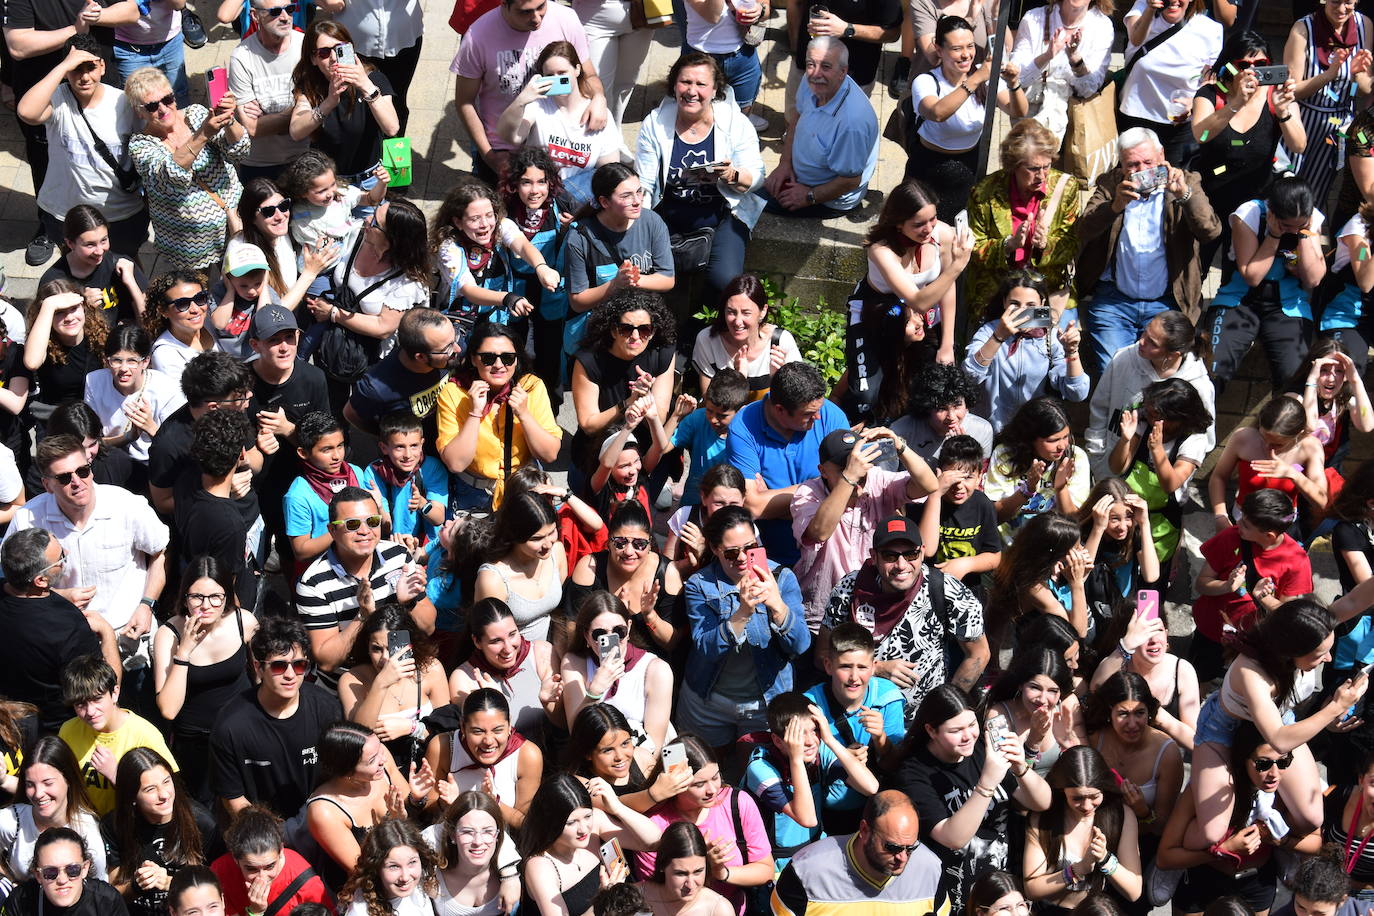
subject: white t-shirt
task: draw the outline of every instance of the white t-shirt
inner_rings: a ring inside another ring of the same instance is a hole
[[[175,386],[179,389],[181,375],[186,365],[202,352],[176,338],[169,329],[165,331],[154,341],[149,364],[150,368],[161,372],[171,379]],[[220,349],[218,342],[219,338],[213,331],[207,318],[206,327],[215,341],[214,349]]]
[[[10,503],[18,499],[24,490],[23,481],[19,471],[13,451],[6,446],[0,445],[0,503]]]
[[[977,101],[975,94],[964,93],[965,99],[953,115],[943,122],[925,118],[919,129],[919,135],[933,145],[948,151],[965,151],[976,146],[981,135],[984,118],[984,106]],[[927,98],[934,96],[941,99],[954,91],[955,87],[946,80],[939,68],[919,75],[913,81],[913,98],[919,116],[919,104]]]
[[[1258,236],[1262,238],[1265,232],[1261,222],[1260,211],[1260,200],[1251,200],[1241,204],[1229,218],[1233,221],[1238,220],[1248,227]],[[1324,215],[1318,210],[1314,208],[1310,228],[1320,236],[1324,225]],[[1235,258],[1234,240],[1231,247],[1231,258]],[[1345,245],[1337,245],[1339,251],[1345,251]],[[1343,231],[1342,235],[1349,234]]]
[[[578,182],[579,173],[585,172],[589,177],[603,157],[619,155],[623,147],[620,130],[613,118],[608,118],[607,124],[599,131],[588,131],[562,110],[554,99],[540,98],[526,108],[525,117],[531,124],[525,145],[544,148],[559,167],[560,176],[565,184]]]
[[[321,236],[328,236],[353,243],[350,238],[361,225],[362,221],[354,218],[352,212],[366,192],[355,186],[340,188],[341,195],[323,207],[315,206],[303,200],[293,201],[289,234],[298,245],[316,245]],[[345,248],[339,263],[345,263],[349,249]]]
[[[149,404],[154,421],[160,425],[187,401],[180,387],[171,377],[156,369],[148,368],[145,372],[145,383],[142,391],[126,396],[115,388],[111,371],[102,368],[87,374],[84,395],[85,402],[92,407],[102,424],[102,434],[107,437],[119,436],[124,432],[127,422],[123,407],[139,395]],[[146,432],[142,433],[124,448],[135,461],[147,463],[151,438]]]
[[[98,100],[84,111],[87,126],[68,86],[64,81],[51,100],[52,113],[45,125],[49,154],[49,166],[37,197],[38,207],[61,220],[72,207],[82,203],[95,206],[111,223],[129,218],[144,208],[143,196],[122,191],[111,168],[99,154],[94,144],[92,130],[98,135],[116,161],[133,168],[126,155],[126,142],[137,126],[136,118],[123,93],[108,85],[102,85]]]
[[[718,333],[709,327],[701,330],[696,338],[692,354],[692,361],[700,376],[707,379],[713,378],[718,369],[733,365],[732,357],[726,351]],[[743,374],[749,379],[771,375],[771,346],[761,350],[743,368]],[[782,329],[777,345],[785,352],[785,363],[803,360],[797,344],[791,332]]]
[[[714,23],[708,23],[691,4],[686,4],[687,28],[687,45],[691,48],[710,54],[730,54],[739,50],[742,45],[742,31],[729,4],[723,4],[720,16]]]
[[[281,52],[275,55],[264,47],[256,32],[243,40],[231,53],[228,68],[228,87],[241,105],[256,99],[264,116],[290,110],[293,105],[292,71],[300,59],[303,34],[293,29],[287,36]],[[285,132],[251,138],[249,152],[242,163],[248,166],[271,166],[284,164],[309,147],[309,140],[295,141]]]
[[[447,296],[448,290],[452,288],[452,282],[457,276],[459,287],[475,282],[468,265],[465,252],[457,243],[450,239],[443,242],[440,247],[438,257],[440,283],[438,288],[443,296]],[[508,218],[503,218],[498,225],[496,232],[498,252],[508,261],[517,256],[511,251],[511,247],[525,240],[524,234],[514,222]]]
[[[1191,16],[1180,31],[1149,52],[1135,65],[1120,92],[1119,107],[1122,113],[1134,117],[1161,123],[1170,122],[1169,100],[1176,94],[1186,94],[1191,108],[1191,98],[1200,86],[1203,69],[1211,67],[1220,52],[1223,40],[1223,25],[1203,14]],[[1146,42],[1170,26],[1162,17],[1154,16]],[[1125,17],[1129,25],[1130,18],[1146,14],[1148,0],[1138,0]],[[1129,61],[1139,46],[1128,43],[1124,59]]]
[[[1356,236],[1362,239],[1368,239],[1368,228],[1362,216],[1356,213],[1345,225],[1337,235],[1337,244],[1332,266],[1332,272],[1337,272],[1349,265],[1351,260],[1349,249],[1341,240],[1349,236]]]

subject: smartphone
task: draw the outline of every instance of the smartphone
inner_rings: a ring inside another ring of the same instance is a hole
[[[405,651],[409,653],[411,649],[411,636],[408,630],[389,630],[387,634],[387,651],[389,657],[395,657],[398,652]]]
[[[567,95],[571,93],[571,84],[572,80],[571,75],[566,74],[549,77],[545,77],[544,81],[551,86],[545,96],[556,96]]]
[[[954,224],[957,232],[961,234],[965,233],[969,230],[968,215],[968,211],[965,209],[958,212],[955,216]]]
[[[746,550],[747,565],[750,569],[754,570],[756,575],[761,579],[763,578],[763,572],[768,569],[768,563],[765,549],[761,546]]]
[[[689,767],[685,747],[682,743],[667,744],[662,748],[661,755],[665,771],[674,775],[687,772]]]
[[[212,110],[217,107],[221,99],[228,91],[227,78],[227,70],[223,67],[213,67],[207,73],[207,86],[209,106]]]
[[[1139,590],[1137,594],[1137,616],[1144,620],[1158,619],[1160,615],[1159,598],[1159,592],[1155,590]]]
[[[603,664],[609,656],[619,648],[620,644],[620,636],[615,633],[608,633],[596,637],[599,659]]]
[[[600,857],[604,865],[608,871],[612,871],[617,862],[625,862],[623,852],[617,837],[601,844],[600,851]]]
[[[1258,86],[1264,86],[1281,85],[1289,79],[1289,68],[1285,65],[1273,65],[1271,66],[1257,66],[1252,69],[1258,80]]]
[[[1370,664],[1361,669],[1359,676],[1370,676],[1374,671],[1374,662],[1371,662]]]
[[[1051,306],[1034,306],[1029,309],[1029,320],[1019,326],[1023,329],[1029,329],[1050,328],[1055,326]]]
[[[1164,185],[1168,179],[1168,168],[1164,166],[1158,166],[1152,169],[1146,169],[1132,173],[1128,176],[1138,191],[1143,194],[1147,194]]]
[[[334,51],[336,59],[340,64],[347,65],[352,65],[356,63],[356,56],[354,47],[350,42],[345,42],[335,46]]]

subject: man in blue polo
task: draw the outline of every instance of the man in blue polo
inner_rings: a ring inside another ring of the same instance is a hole
[[[826,384],[819,370],[805,362],[791,362],[780,367],[774,374],[768,396],[743,407],[731,422],[727,436],[726,460],[740,470],[746,481],[745,505],[758,521],[758,528],[769,557],[782,565],[793,566],[801,555],[789,522],[792,494],[818,467],[820,443],[830,431],[849,427],[846,416],[834,403],[825,399]]]
[[[835,216],[861,204],[878,161],[879,137],[876,113],[862,89],[848,75],[848,48],[837,38],[819,37],[811,39],[806,52],[806,83],[798,89],[795,104],[796,114],[791,114],[778,167],[768,174],[765,187],[768,211],[786,215],[816,217]]]

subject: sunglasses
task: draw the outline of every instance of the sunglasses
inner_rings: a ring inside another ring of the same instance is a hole
[[[65,487],[70,485],[74,475],[84,480],[91,478],[93,471],[93,466],[89,463],[78,467],[71,471],[61,473],[53,475],[43,475],[55,481],[61,486]]]
[[[294,15],[298,8],[297,3],[291,3],[284,6],[269,8],[258,8],[256,10],[262,18],[269,20],[274,19],[283,14],[290,15]]]
[[[356,532],[365,523],[369,529],[380,529],[382,522],[382,518],[379,514],[365,517],[357,517],[332,521],[329,524],[333,526],[341,526],[346,530],[350,532]]]
[[[650,539],[620,536],[610,538],[610,543],[615,549],[622,550],[629,546],[638,551],[644,551],[648,550],[651,544]]]
[[[621,336],[627,338],[633,335],[637,335],[642,338],[647,338],[653,335],[654,331],[653,324],[634,325],[624,322],[616,324],[616,332]]]
[[[608,635],[615,635],[622,640],[627,639],[629,630],[624,626],[618,626],[610,629],[595,629],[590,632],[591,637],[595,640]]]
[[[741,546],[722,548],[722,556],[729,561],[736,561],[745,553],[750,550],[757,549],[760,545],[756,542]]]
[[[326,47],[318,47],[314,49],[314,54],[317,59],[323,61],[335,56],[335,46],[330,46]]]
[[[1285,770],[1290,767],[1293,762],[1293,753],[1288,753],[1276,759],[1272,758],[1259,757],[1252,760],[1255,770],[1260,773],[1266,772],[1276,765],[1281,770]]]
[[[208,291],[203,290],[192,296],[176,298],[168,301],[167,305],[180,313],[185,313],[193,306],[204,308],[208,305],[210,298]]]
[[[264,218],[270,218],[276,213],[286,214],[290,212],[292,206],[292,202],[290,198],[285,198],[275,205],[260,206],[257,211],[260,216]]]
[[[479,352],[476,355],[481,364],[486,367],[492,367],[499,361],[503,366],[510,367],[516,364],[519,355],[513,351],[507,351],[503,352]]]
[[[886,562],[895,562],[899,559],[904,559],[911,563],[915,563],[922,556],[923,551],[916,549],[905,551],[897,551],[880,549],[878,552],[879,557]]]
[[[300,658],[288,660],[275,660],[267,662],[265,666],[270,674],[278,676],[286,674],[288,668],[298,675],[305,675],[311,665],[308,659]]]
[[[1237,71],[1248,69],[1261,66],[1268,66],[1271,61],[1267,58],[1261,58],[1253,61],[1249,60],[1235,60],[1230,62],[1232,67]]]
[[[908,845],[901,844],[885,841],[881,843],[882,850],[890,855],[895,855],[904,853],[910,855],[916,851],[920,846],[919,842],[914,844]]]
[[[145,103],[142,106],[145,111],[149,113],[156,113],[161,107],[173,107],[175,103],[175,95],[170,93],[163,98]]]
[[[38,873],[43,880],[51,882],[56,880],[60,874],[65,873],[68,878],[73,879],[80,877],[84,867],[84,863],[72,863],[62,866],[49,866],[38,869]]]

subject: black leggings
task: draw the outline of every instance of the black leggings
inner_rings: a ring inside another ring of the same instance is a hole
[[[942,221],[953,225],[956,214],[966,208],[973,188],[978,179],[977,170],[979,156],[978,147],[959,153],[940,152],[928,148],[917,139],[911,143],[906,168],[906,177],[920,179],[938,194],[937,216]]]
[[[408,90],[418,66],[423,42],[422,35],[413,46],[402,50],[392,57],[374,59],[377,69],[386,76],[393,89],[393,101],[399,121],[399,136],[405,136],[409,112],[407,101]]]

